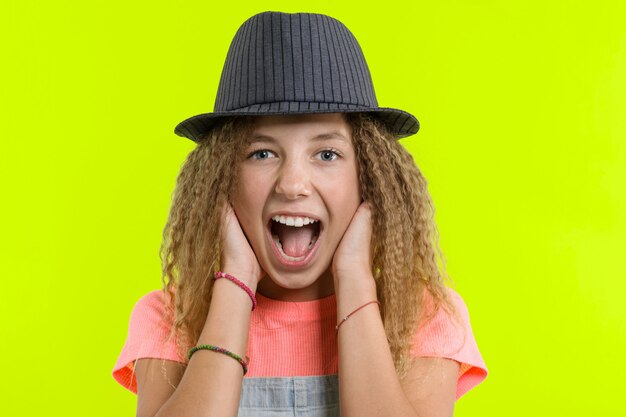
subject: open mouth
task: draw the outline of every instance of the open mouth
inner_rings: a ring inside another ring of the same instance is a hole
[[[314,250],[320,234],[321,225],[319,220],[308,217],[277,215],[270,220],[270,231],[275,248],[282,258],[290,263],[298,263],[307,260]]]

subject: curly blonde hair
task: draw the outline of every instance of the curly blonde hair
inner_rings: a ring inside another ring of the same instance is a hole
[[[445,258],[440,250],[438,233],[434,220],[434,208],[425,179],[408,152],[378,120],[363,113],[349,113],[344,116],[353,129],[353,143],[357,156],[362,197],[371,204],[373,226],[372,235],[373,273],[381,306],[381,315],[398,376],[404,376],[409,367],[412,338],[417,328],[432,318],[441,307],[458,319],[457,312],[444,286]],[[181,359],[186,357],[186,352],[197,342],[207,316],[212,292],[213,274],[220,269],[220,242],[222,213],[236,185],[237,177],[234,167],[241,161],[246,134],[253,124],[253,117],[232,117],[220,123],[189,154],[178,176],[168,219],[164,229],[161,250],[163,290],[166,296],[166,319],[171,325],[170,338],[175,337]],[[430,291],[435,308],[426,315],[422,307],[424,291]]]

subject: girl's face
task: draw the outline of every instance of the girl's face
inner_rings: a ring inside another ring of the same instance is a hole
[[[341,113],[281,116],[261,116],[256,119],[245,152],[245,158],[239,167],[238,184],[234,192],[232,204],[241,225],[261,266],[268,276],[259,283],[258,289],[262,294],[271,298],[296,301],[319,298],[334,293],[330,266],[336,249],[361,201],[356,157],[352,142],[352,130]]]

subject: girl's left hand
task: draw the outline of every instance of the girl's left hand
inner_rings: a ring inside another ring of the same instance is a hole
[[[368,202],[363,202],[357,209],[335,252],[332,263],[332,268],[333,276],[335,281],[341,280],[342,281],[365,274],[371,278],[372,261],[371,256],[371,238],[372,234],[371,211]]]

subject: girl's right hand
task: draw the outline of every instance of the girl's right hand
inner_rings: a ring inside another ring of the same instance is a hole
[[[224,211],[222,233],[222,261],[221,263],[222,271],[234,276],[238,279],[245,283],[254,291],[258,283],[264,274],[254,252],[251,247],[230,204],[227,204]]]

